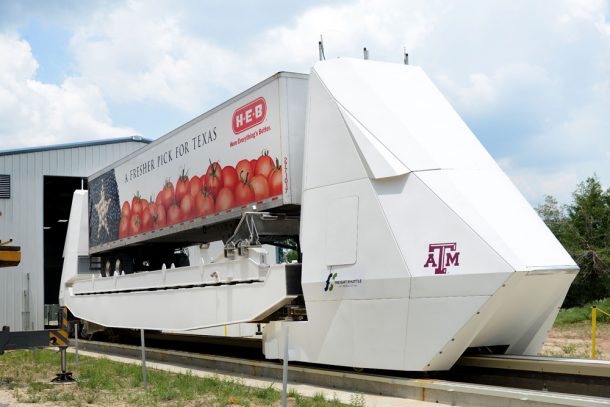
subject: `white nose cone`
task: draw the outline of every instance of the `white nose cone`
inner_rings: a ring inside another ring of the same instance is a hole
[[[308,340],[297,360],[355,366],[409,370],[448,369],[468,347],[493,346],[510,353],[537,353],[577,270],[575,263],[423,71],[417,67],[348,59],[339,59],[315,64],[310,76],[305,158],[301,237],[303,253],[303,286],[308,314]]]

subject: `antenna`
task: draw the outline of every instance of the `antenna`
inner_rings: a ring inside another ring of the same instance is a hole
[[[403,50],[404,54],[404,63],[405,65],[409,65],[409,55],[406,51],[406,46]]]
[[[369,58],[369,52],[365,46],[363,49],[364,59],[364,60],[368,60]]]
[[[320,61],[325,60],[324,48],[323,43],[323,39],[321,34],[320,36],[320,40],[318,44],[319,46],[319,59]]]

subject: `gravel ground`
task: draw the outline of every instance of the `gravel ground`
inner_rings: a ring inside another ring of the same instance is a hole
[[[552,356],[582,358],[590,358],[591,354],[591,322],[580,322],[582,323],[571,324],[554,327],[551,331],[541,353],[544,356]],[[596,345],[596,358],[602,360],[610,360],[610,324],[598,324],[597,328]]]

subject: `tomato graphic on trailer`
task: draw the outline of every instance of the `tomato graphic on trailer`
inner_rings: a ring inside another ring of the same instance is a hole
[[[140,215],[138,214],[132,214],[131,218],[130,219],[130,225],[129,234],[132,235],[136,235],[140,233],[141,229]]]
[[[100,244],[128,238],[125,244],[168,235],[176,231],[169,226],[186,223],[181,230],[224,221],[230,217],[239,217],[247,205],[256,204],[258,211],[291,203],[290,198],[282,189],[285,185],[281,169],[276,164],[277,160],[286,156],[283,146],[288,146],[290,142],[282,133],[286,128],[291,132],[293,127],[285,127],[280,119],[279,101],[284,90],[278,81],[272,80],[258,87],[251,92],[193,120],[120,162],[113,170],[119,199],[114,236],[92,243],[93,252],[112,249],[113,246],[96,246]],[[213,216],[221,212],[228,214],[220,217]]]
[[[194,213],[194,200],[192,196],[193,195],[188,194],[184,196],[180,202],[180,215],[182,220],[188,220],[192,218]]]
[[[206,177],[206,185],[208,189],[212,196],[216,196],[218,192],[223,186],[223,175],[222,171],[218,162],[212,163],[210,159],[210,164],[205,175]]]
[[[201,178],[196,175],[194,175],[191,179],[189,183],[189,192],[195,199],[197,195],[201,193],[202,189],[202,183]]]
[[[123,217],[120,222],[119,229],[119,238],[121,238],[128,237],[130,233],[130,219],[128,215],[127,217]]]
[[[215,212],[215,205],[214,200],[211,195],[208,191],[203,191],[197,195],[195,199],[195,207],[197,216],[206,216],[211,214]]]
[[[215,207],[216,211],[220,211],[227,210],[233,207],[235,203],[233,192],[227,188],[222,188],[218,193],[216,201],[216,205]]]
[[[254,171],[255,175],[261,175],[266,178],[268,177],[271,172],[274,168],[274,164],[273,160],[269,155],[269,151],[264,151],[262,155],[258,158]]]
[[[141,228],[143,232],[147,232],[152,230],[153,228],[153,217],[151,213],[151,205],[147,205],[147,206],[143,211],[141,219]]]
[[[251,180],[250,184],[254,193],[254,200],[259,201],[265,199],[269,196],[269,187],[267,179],[262,175],[256,175]]]
[[[167,225],[174,225],[179,223],[182,221],[180,208],[175,201],[170,205],[170,206],[167,211]]]
[[[176,183],[175,194],[175,198],[178,203],[180,203],[182,199],[186,194],[190,192],[190,186],[188,177],[185,173],[184,168]]]
[[[163,228],[167,225],[166,218],[166,212],[164,207],[160,203],[159,205],[155,204],[154,211],[153,220],[154,228],[158,229]]]
[[[130,205],[128,201],[125,201],[123,204],[121,212],[121,217],[123,218],[127,218],[130,216],[131,212]]]
[[[235,168],[234,167],[229,165],[230,166],[226,166],[222,169],[223,179],[223,185],[228,188],[232,190],[237,186],[238,178],[237,172]]]
[[[243,205],[254,201],[254,191],[248,179],[249,174],[245,176],[245,177],[241,179],[235,189],[235,205]]]
[[[165,184],[163,188],[161,199],[162,204],[166,209],[167,211],[174,201],[175,194],[174,193],[174,188],[173,184],[170,180],[166,180]]]
[[[280,164],[278,159],[276,159],[276,164],[269,175],[268,178],[269,187],[270,191],[270,195],[273,196],[282,194],[283,181],[282,176],[282,168]]]
[[[253,174],[253,170],[250,161],[246,159],[242,159],[244,160],[239,161],[236,166],[236,172],[239,180],[242,180],[251,177]]]

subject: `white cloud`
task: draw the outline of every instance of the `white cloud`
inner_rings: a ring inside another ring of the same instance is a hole
[[[15,147],[45,145],[71,141],[77,141],[133,135],[135,130],[127,128],[118,128],[113,126],[103,96],[97,87],[78,78],[68,78],[60,85],[46,84],[33,79],[39,64],[33,57],[28,43],[14,35],[0,35],[0,115],[0,141],[3,149]]]
[[[132,1],[115,8],[97,13],[89,23],[77,27],[71,44],[77,70],[90,81],[99,86],[110,101],[119,103],[142,102],[157,102],[176,107],[191,113],[199,113],[204,103],[209,101],[218,88],[232,90],[235,86],[235,78],[243,79],[247,74],[240,59],[234,52],[214,45],[203,39],[190,36],[183,31],[180,16],[173,11],[170,3],[166,9],[149,8],[146,3]]]
[[[314,7],[282,26],[272,27],[260,32],[249,32],[245,26],[239,43],[218,45],[196,33],[187,31],[187,27],[192,27],[194,16],[181,12],[181,8],[168,3],[149,7],[148,3],[134,0],[113,8],[99,11],[85,24],[76,27],[71,44],[77,71],[101,88],[110,101],[117,103],[149,102],[162,103],[194,114],[219,101],[218,95],[234,94],[280,70],[291,70],[307,72],[318,56],[317,44],[320,34],[324,35],[327,57],[348,56],[362,57],[362,46],[368,46],[374,59],[390,59],[400,63],[403,46],[415,49],[432,29],[436,17],[425,1],[413,2],[413,7],[405,8],[398,0],[360,1],[346,5]]]
[[[264,35],[257,48],[258,58],[271,66],[287,63],[291,66],[307,69],[317,60],[318,55],[316,42],[320,35],[324,36],[325,49],[327,58],[344,57],[348,56],[361,58],[363,54],[362,48],[366,46],[372,59],[402,62],[402,53],[405,46],[408,51],[417,50],[423,43],[428,34],[433,30],[439,15],[443,15],[443,8],[434,3],[422,1],[411,1],[407,8],[403,2],[391,0],[375,1],[366,1],[362,0],[345,5],[316,7],[309,10],[292,22],[283,26],[269,29]]]

